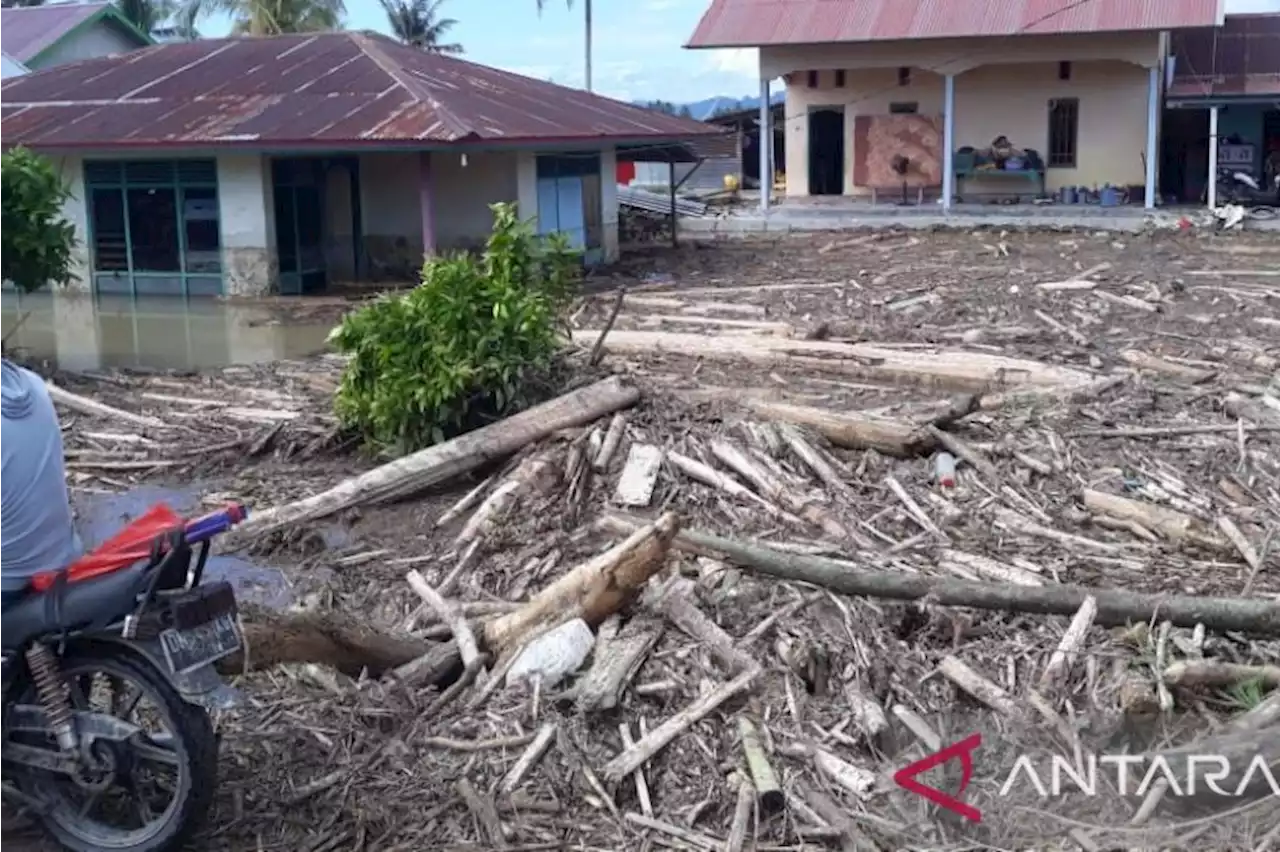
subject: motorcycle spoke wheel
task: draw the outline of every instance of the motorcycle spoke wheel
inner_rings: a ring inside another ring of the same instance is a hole
[[[204,816],[216,776],[216,747],[207,716],[182,702],[162,675],[148,667],[115,657],[71,658],[62,661],[62,672],[74,710],[115,717],[140,729],[127,741],[93,740],[88,746],[88,760],[76,777],[31,768],[20,785],[48,804],[43,817],[46,826],[68,849],[107,852],[158,852],[177,848]],[[27,688],[20,702],[36,702],[34,688]],[[53,743],[51,735],[42,734],[43,744],[49,748]]]

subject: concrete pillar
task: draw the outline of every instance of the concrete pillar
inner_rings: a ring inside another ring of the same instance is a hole
[[[606,262],[616,261],[619,256],[619,222],[617,188],[617,155],[615,146],[607,146],[601,151],[600,160],[601,194],[602,251]]]
[[[259,154],[222,154],[217,157],[218,196],[223,265],[224,294],[236,296],[261,296],[275,291],[278,283],[278,255],[276,249],[274,229],[274,208],[270,162],[269,158]]]
[[[422,243],[424,255],[431,256],[436,255],[436,239],[433,200],[433,181],[431,157],[430,152],[422,152],[420,156],[419,179],[419,194],[422,235]]]
[[[945,74],[944,80],[943,175],[943,209],[950,212],[953,203],[955,184],[954,153],[956,148],[955,141],[955,74]]]
[[[1149,79],[1146,150],[1145,197],[1145,209],[1155,209],[1157,201],[1157,165],[1159,156],[1158,145],[1158,133],[1160,114],[1161,87],[1160,82],[1160,70],[1157,65],[1148,69]]]
[[[1218,204],[1217,189],[1219,130],[1219,107],[1213,105],[1209,112],[1209,138],[1208,161],[1207,203],[1210,210],[1215,210]]]
[[[532,151],[518,151],[517,156],[517,201],[518,213],[523,221],[531,222],[536,232],[540,232],[538,220],[537,157],[536,153]]]
[[[762,213],[767,213],[770,207],[773,184],[773,134],[770,83],[769,79],[762,77],[760,85],[759,140],[760,172],[760,205]]]
[[[62,208],[63,218],[74,227],[76,241],[71,253],[71,271],[73,278],[65,289],[70,292],[91,293],[93,289],[91,277],[91,249],[88,239],[88,218],[89,200],[84,181],[83,160],[77,156],[54,157],[53,162],[61,177],[67,184],[70,194]]]

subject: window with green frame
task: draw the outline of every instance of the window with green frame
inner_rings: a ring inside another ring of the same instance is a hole
[[[96,292],[137,295],[220,295],[223,288],[216,162],[212,159],[182,159],[178,160],[86,161],[84,166],[94,287]]]

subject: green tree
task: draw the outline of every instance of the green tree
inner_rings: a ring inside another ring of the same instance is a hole
[[[70,196],[69,188],[50,160],[20,147],[0,154],[0,205],[2,212],[0,239],[0,277],[24,291],[35,291],[49,284],[69,284],[75,277],[71,270],[71,255],[76,243],[74,227],[63,218],[62,206]]]
[[[495,223],[482,255],[431,256],[424,265],[421,284],[406,293],[388,295],[346,315],[329,340],[349,357],[334,404],[341,423],[362,435],[368,445],[389,454],[405,454],[502,417],[538,401],[546,373],[562,343],[559,333],[562,312],[572,297],[582,261],[579,254],[570,250],[563,235],[540,239],[529,224],[519,220],[514,203],[493,205]]]
[[[179,10],[179,28],[194,33],[197,20],[212,15],[229,15],[232,19],[232,33],[254,36],[270,36],[289,33],[328,31],[341,29],[345,10],[343,0],[183,0]]]
[[[463,53],[463,47],[455,42],[445,42],[446,33],[458,23],[455,19],[442,17],[440,8],[445,0],[379,0],[395,37],[406,44],[425,51],[454,55]]]
[[[144,33],[150,35],[171,17],[176,10],[176,3],[171,0],[116,0],[117,7],[123,17]]]

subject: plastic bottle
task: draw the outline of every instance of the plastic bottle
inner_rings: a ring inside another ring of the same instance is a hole
[[[956,483],[956,458],[948,452],[939,452],[935,457],[935,479],[940,486],[948,488],[955,487]]]

